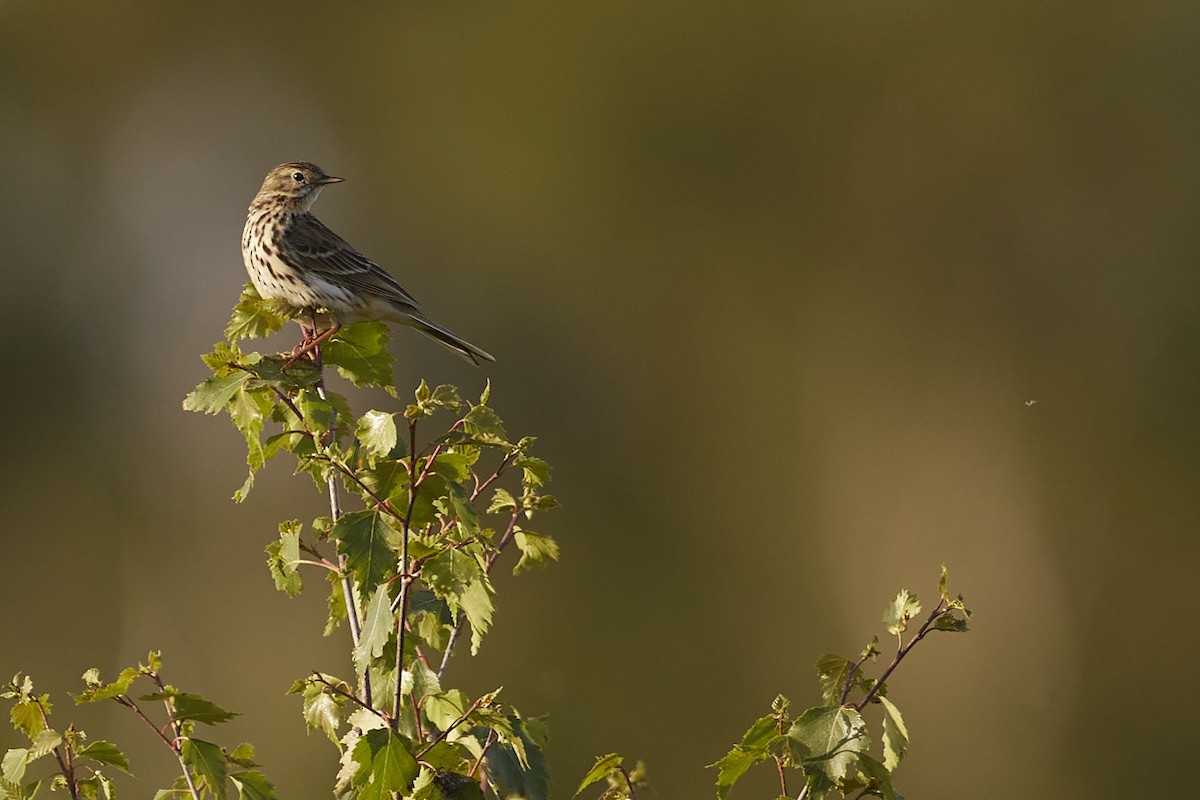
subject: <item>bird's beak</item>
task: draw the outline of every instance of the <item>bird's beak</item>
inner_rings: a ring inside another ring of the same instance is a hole
[[[323,186],[344,181],[344,178],[340,177],[330,176],[325,176],[319,180],[318,184]]]

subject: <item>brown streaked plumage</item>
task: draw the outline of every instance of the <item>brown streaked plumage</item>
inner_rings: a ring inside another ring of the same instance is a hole
[[[333,326],[360,319],[388,320],[413,327],[477,366],[480,359],[495,361],[492,356],[425,317],[416,300],[390,275],[311,215],[310,209],[324,187],[344,179],[327,175],[316,165],[305,162],[288,162],[271,169],[250,206],[242,240],[243,259],[250,278],[261,297],[282,302],[315,319],[331,319]]]

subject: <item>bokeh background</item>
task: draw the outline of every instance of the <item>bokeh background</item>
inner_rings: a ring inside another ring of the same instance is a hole
[[[228,422],[179,410],[245,279],[238,245],[245,207],[271,165],[307,159],[348,180],[323,194],[320,217],[395,273],[437,319],[498,355],[498,364],[477,372],[411,332],[396,335],[400,385],[453,381],[474,396],[487,377],[512,434],[537,434],[564,507],[541,523],[563,546],[562,564],[518,579],[502,574],[497,625],[477,658],[461,655],[450,676],[475,693],[496,687],[527,714],[549,714],[556,797],[568,797],[595,755],[615,750],[647,761],[658,798],[710,797],[716,761],[780,691],[800,707],[818,702],[812,665],[823,652],[855,653],[879,628],[882,606],[902,586],[930,600],[942,562],[976,613],[972,633],[922,643],[891,686],[914,740],[896,781],[909,797],[1112,797],[1179,793],[1196,748],[1194,576],[1200,554],[1200,230],[1200,3],[1153,3],[405,3],[401,4],[62,2],[0,1],[0,331],[3,335],[0,602],[5,620],[0,675],[29,670],[67,718],[127,746],[141,781],[124,791],[137,798],[171,777],[171,762],[120,709],[72,709],[66,694],[89,665],[112,671],[162,647],[169,679],[243,713],[220,741],[252,740],[283,797],[324,797],[338,765],[324,737],[306,735],[289,683],[312,668],[349,674],[344,637],[320,640],[322,591],[293,602],[273,590],[261,557],[279,519],[321,514],[322,496],[278,462],[243,507],[227,500],[243,478],[242,444]],[[774,796],[767,769],[734,797]]]

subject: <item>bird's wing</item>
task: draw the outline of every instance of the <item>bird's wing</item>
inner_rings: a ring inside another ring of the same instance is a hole
[[[305,214],[303,218],[290,226],[285,234],[285,242],[295,256],[301,260],[303,268],[324,280],[343,285],[356,291],[375,295],[416,310],[420,305],[390,274],[356,250],[348,243],[310,214]]]

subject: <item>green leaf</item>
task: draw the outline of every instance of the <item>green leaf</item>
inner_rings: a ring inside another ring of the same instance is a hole
[[[363,321],[344,327],[323,345],[322,354],[325,363],[337,367],[340,374],[355,385],[360,387],[381,386],[394,395],[392,371],[392,358],[387,348],[389,337],[387,326],[379,321]]]
[[[31,740],[46,727],[41,711],[37,702],[30,700],[17,701],[10,710],[10,720],[15,729],[23,733]],[[50,710],[49,695],[43,695],[38,699],[41,703],[41,707],[46,709],[47,715]]]
[[[358,644],[354,647],[353,658],[357,670],[360,674],[365,672],[371,661],[380,657],[394,625],[394,621],[390,606],[390,600],[386,584],[379,586],[374,592],[368,604]]]
[[[31,761],[48,754],[61,744],[64,741],[62,735],[50,728],[44,728],[33,738],[29,749]]]
[[[452,689],[442,692],[438,692],[428,695],[422,703],[422,708],[430,722],[441,731],[446,731],[460,717],[464,714],[471,704],[470,700],[465,693],[457,689]]]
[[[281,328],[290,318],[282,309],[280,304],[263,300],[250,282],[244,286],[238,302],[235,306],[230,320],[225,330],[225,336],[232,343],[248,338],[261,338]]]
[[[590,785],[606,778],[620,767],[623,762],[623,758],[614,752],[597,758],[596,762],[584,777],[573,797],[577,797]]]
[[[933,626],[935,630],[947,632],[966,632],[968,629],[968,619],[956,616],[951,613],[948,613],[938,617]]]
[[[238,713],[226,711],[212,702],[198,695],[187,693],[177,693],[172,700],[175,710],[174,716],[177,721],[184,721],[191,720],[213,725],[227,721],[239,715]]]
[[[534,487],[541,487],[550,481],[551,468],[548,463],[541,458],[526,456],[515,460],[514,464],[524,470],[524,483]]]
[[[24,748],[14,748],[8,750],[0,763],[0,774],[7,783],[18,787],[25,775],[26,767],[30,760],[28,750]]]
[[[805,770],[820,772],[833,781],[844,779],[856,762],[857,755],[868,751],[870,744],[865,725],[859,713],[852,708],[840,706],[826,706],[809,709],[796,719],[786,735],[811,755],[805,759]]]
[[[777,730],[777,719],[773,716],[765,716],[756,720],[743,736],[741,741],[725,756],[710,766],[718,769],[717,788],[717,797],[722,800],[727,797],[731,788],[744,773],[755,764],[765,760],[771,756],[771,747],[784,738]]]
[[[328,691],[326,686],[312,678],[296,682],[289,690],[289,693],[301,693],[303,701],[303,714],[308,732],[317,729],[322,730],[334,744],[338,744],[338,731],[341,719],[341,699]],[[321,674],[322,678],[329,683],[337,686],[343,683],[332,675]]]
[[[97,670],[93,668],[84,673],[83,679],[88,686],[82,693],[74,698],[76,704],[93,703],[123,695],[127,692],[134,680],[142,673],[138,668],[130,667],[123,670],[119,675],[117,680],[108,684],[102,684],[99,679]]]
[[[464,428],[475,440],[485,444],[502,445],[508,444],[505,430],[502,422],[492,409],[483,405],[478,405],[472,407],[464,418]]]
[[[182,756],[184,763],[205,780],[209,790],[218,800],[224,800],[227,788],[225,783],[228,771],[228,766],[220,747],[214,744],[187,736],[182,743]]]
[[[816,665],[819,680],[822,690],[822,697],[825,705],[836,705],[840,703],[842,694],[853,664],[850,660],[835,654],[826,654],[819,659]]]
[[[216,414],[223,410],[229,402],[252,376],[249,372],[238,370],[228,375],[211,377],[200,383],[183,401],[184,410],[209,414]]]
[[[101,739],[88,744],[77,752],[77,756],[89,758],[95,761],[112,766],[130,775],[128,760],[116,745]]]
[[[471,626],[471,655],[476,655],[479,650],[483,636],[490,629],[494,610],[494,591],[485,573],[480,580],[474,581],[467,585],[460,598],[460,604]]]
[[[899,710],[886,696],[878,695],[878,699],[883,708],[883,740],[884,758],[883,763],[888,772],[894,771],[902,759],[906,751],[909,738],[905,724]]]
[[[533,567],[543,565],[552,560],[558,561],[559,555],[559,548],[554,539],[548,536],[527,531],[519,530],[514,534],[514,540],[522,555],[520,559],[514,568],[513,572],[514,576]]]
[[[904,588],[887,607],[883,615],[883,621],[888,632],[894,635],[898,635],[906,630],[908,621],[921,612],[921,605],[916,596]]]
[[[393,796],[407,794],[419,772],[419,768],[404,739],[388,730],[370,730],[360,737],[353,751],[353,759],[361,765],[353,780],[354,784],[361,787],[358,800],[392,800]]]
[[[366,510],[343,515],[334,525],[330,532],[330,537],[338,542],[338,552],[345,556],[347,565],[360,586],[377,586],[395,573],[397,558],[394,549],[398,544],[399,535],[392,525],[389,517],[381,511]]]
[[[873,794],[888,800],[896,800],[899,796],[892,785],[891,776],[885,765],[864,753],[858,755],[858,766],[860,775],[867,788]]]
[[[487,510],[489,514],[516,510],[518,506],[516,501],[511,494],[506,489],[497,488],[494,493],[492,501]]]
[[[393,415],[385,412],[372,410],[365,413],[357,422],[355,433],[356,439],[370,452],[378,456],[384,457],[388,455],[396,445],[398,440],[396,424]]]
[[[273,800],[277,798],[273,785],[264,774],[256,770],[243,770],[231,773],[229,777],[238,791],[240,800]]]
[[[298,520],[291,520],[279,524],[280,540],[268,544],[265,550],[268,555],[267,563],[276,588],[291,597],[299,595],[302,589],[302,579],[298,571],[298,566],[300,559],[300,541],[301,525]]]

